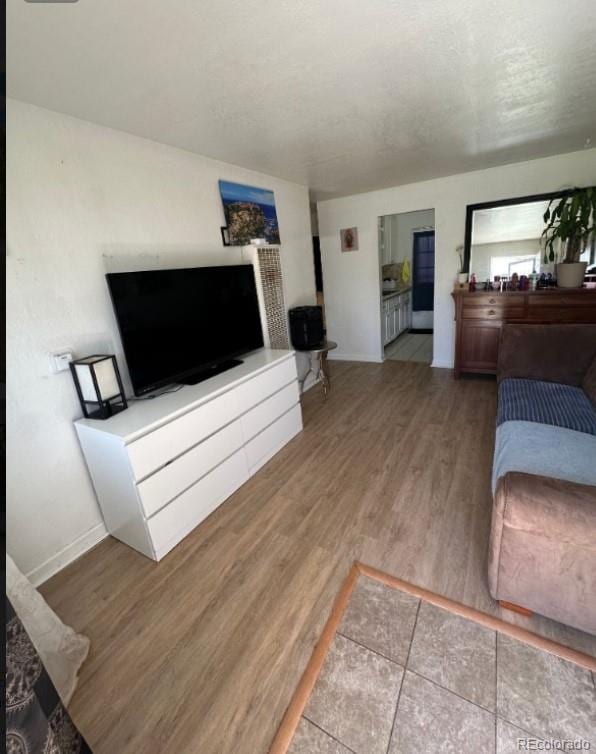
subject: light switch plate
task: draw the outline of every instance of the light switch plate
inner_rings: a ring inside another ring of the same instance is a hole
[[[50,359],[53,373],[57,373],[69,370],[70,363],[73,359],[73,354],[71,350],[64,349],[64,350],[50,353]]]

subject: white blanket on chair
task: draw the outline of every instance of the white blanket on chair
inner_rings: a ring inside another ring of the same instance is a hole
[[[6,592],[15,612],[21,621],[40,657],[60,697],[65,705],[69,702],[76,687],[78,672],[88,653],[90,642],[88,638],[75,632],[71,627],[65,625],[46,602],[42,596],[19,570],[9,555],[6,554]]]

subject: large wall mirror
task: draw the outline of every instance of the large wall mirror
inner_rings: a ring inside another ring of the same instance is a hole
[[[546,254],[541,235],[545,225],[543,216],[551,200],[566,196],[566,190],[552,193],[515,198],[467,206],[466,229],[463,265],[463,271],[474,275],[479,283],[489,280],[494,280],[496,276],[511,278],[512,274],[527,275],[533,272],[554,272],[554,260]],[[594,243],[591,248],[586,249],[581,259],[590,265],[594,264]]]

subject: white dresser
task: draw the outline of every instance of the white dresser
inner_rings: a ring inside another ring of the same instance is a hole
[[[132,401],[125,411],[107,420],[80,419],[75,425],[108,531],[115,537],[152,559],[159,560],[227,498],[302,429],[302,421],[294,351],[261,349],[242,357],[243,364],[203,382],[151,400]]]

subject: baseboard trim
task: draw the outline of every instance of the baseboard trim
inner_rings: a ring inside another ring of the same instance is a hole
[[[367,354],[357,354],[329,352],[328,357],[329,360],[348,361],[366,362],[373,363],[382,363],[383,359]]]
[[[28,573],[26,575],[30,582],[36,587],[42,584],[65,567],[80,557],[108,536],[108,532],[103,522],[102,522],[80,536],[64,548]]]
[[[449,362],[437,360],[432,360],[434,361],[430,364],[432,368],[439,368],[452,369],[455,367],[454,366],[453,362]]]

